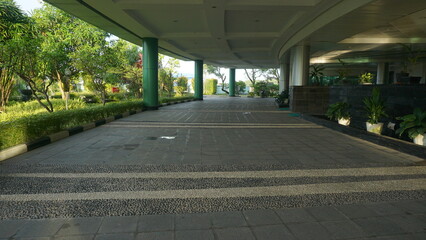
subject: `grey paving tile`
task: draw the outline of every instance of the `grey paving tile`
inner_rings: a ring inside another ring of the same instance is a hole
[[[140,216],[139,219],[137,231],[140,232],[161,231],[167,231],[174,230],[174,216],[172,215],[146,215],[144,216]]]
[[[347,221],[333,221],[321,222],[320,224],[325,227],[330,234],[333,239],[338,239],[357,238],[366,237],[367,235],[360,227],[353,222],[349,220],[345,220]]]
[[[210,214],[180,214],[175,216],[175,229],[178,230],[190,230],[203,229],[207,229],[211,228]]]
[[[377,212],[374,211],[367,207],[363,205],[343,205],[341,206],[337,206],[335,207],[349,218],[353,219],[357,218],[361,218],[374,217],[378,215]]]
[[[211,213],[210,215],[213,228],[234,227],[243,227],[248,225],[242,213],[238,211],[239,212],[221,212]]]
[[[174,240],[174,232],[172,231],[162,231],[160,232],[147,232],[139,233],[137,234],[135,239],[138,240]]]
[[[135,234],[133,233],[113,233],[109,234],[100,234],[96,235],[95,240],[134,240],[135,238]]]
[[[334,207],[330,206],[320,206],[322,207],[318,207],[306,208],[306,209],[313,217],[319,221],[332,221],[347,220],[347,217],[340,212],[335,209]]]
[[[49,237],[25,237],[23,238],[11,238],[15,240],[15,239],[18,240],[51,240],[51,238]]]
[[[67,236],[62,236],[54,237],[50,240],[93,240],[95,237],[95,235],[91,234],[87,234],[83,235],[79,235]]]
[[[404,214],[404,211],[402,209],[392,205],[391,204],[382,202],[382,203],[365,204],[365,206],[378,214],[383,216],[390,215],[399,215]]]
[[[1,220],[0,223],[0,237],[5,238],[9,238],[9,237],[14,235],[27,221],[25,220]]]
[[[212,230],[215,232],[216,238],[218,240],[255,240],[255,237],[248,227],[242,227],[238,228],[230,228],[216,229]]]
[[[276,212],[284,223],[288,223],[307,222],[315,222],[316,220],[312,215],[308,213],[305,209],[301,208],[295,208],[293,209],[286,209],[276,210]]]
[[[267,226],[256,226],[252,228],[253,232],[256,237],[257,240],[265,240],[280,239],[291,240],[296,239],[284,225],[269,225]]]
[[[55,235],[64,223],[66,221],[59,219],[42,219],[38,220],[30,220],[25,223],[16,234],[15,237],[19,238],[28,237],[50,237]]]
[[[404,201],[400,202],[395,202],[390,204],[400,209],[406,213],[413,214],[426,213],[426,203],[421,201]]]
[[[101,224],[102,220],[102,218],[98,217],[94,217],[92,218],[76,218],[68,220],[64,223],[55,236],[63,236],[76,235],[93,234],[97,233]]]
[[[137,227],[138,217],[132,216],[116,216],[114,217],[104,217],[101,225],[99,229],[99,233],[119,233],[132,232],[136,232]]]
[[[357,219],[352,220],[359,226],[370,236],[385,236],[392,235],[401,234],[405,232],[402,228],[388,219],[384,217],[373,217],[375,218]]]
[[[424,221],[419,217],[415,215],[394,215],[390,216],[387,216],[386,219],[388,219],[406,231],[412,233],[422,232],[426,232],[426,222]]]
[[[268,209],[264,209],[260,210],[253,210],[243,211],[243,213],[247,222],[250,226],[254,226],[269,225],[280,224],[282,223],[280,219],[276,213],[272,210]]]
[[[422,232],[424,233],[416,233],[412,234],[412,236],[413,240],[422,240],[426,239],[426,232]]]
[[[314,222],[307,222],[303,223],[290,223],[286,225],[289,229],[291,233],[299,239],[308,240],[330,240],[331,236],[328,232],[320,223]]]
[[[189,240],[187,239],[196,240],[214,240],[214,235],[212,230],[184,230],[180,231],[176,231],[175,234],[175,240]]]

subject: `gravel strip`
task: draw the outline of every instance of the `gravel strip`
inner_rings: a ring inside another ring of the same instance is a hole
[[[287,178],[211,178],[189,179],[185,178],[179,179],[154,179],[132,178],[125,179],[105,178],[24,178],[0,177],[0,195],[19,194],[61,193],[77,193],[119,191],[150,191],[167,190],[190,189],[224,188],[247,187],[272,186],[308,184],[327,183],[358,182],[364,182],[386,180],[392,180],[415,179],[426,178],[426,174],[421,175],[399,175],[389,176],[335,177],[309,177]]]
[[[48,172],[56,173],[110,173],[114,172],[118,173],[135,172],[199,172],[222,171],[255,171],[278,170],[305,169],[328,169],[351,168],[378,167],[391,167],[414,166],[416,164],[405,162],[391,162],[387,164],[383,163],[372,163],[359,165],[359,163],[332,164],[318,164],[317,166],[297,164],[287,165],[268,165],[264,164],[252,165],[169,165],[90,165],[56,164],[24,164],[0,163],[0,174],[5,173],[50,173]]]
[[[331,194],[309,195],[286,197],[271,197],[237,198],[199,199],[187,199],[181,200],[177,199],[129,200],[87,200],[65,201],[56,201],[0,202],[0,219],[11,219],[28,218],[32,219],[49,218],[95,217],[96,216],[126,216],[156,214],[171,214],[226,211],[237,211],[253,209],[274,209],[317,206],[350,204],[359,203],[407,200],[422,200],[426,198],[426,191],[394,191],[382,192]]]

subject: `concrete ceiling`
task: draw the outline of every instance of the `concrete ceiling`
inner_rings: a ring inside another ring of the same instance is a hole
[[[117,36],[139,45],[144,37],[154,37],[159,39],[160,52],[183,59],[201,59],[208,63],[221,66],[241,68],[277,67],[279,62],[285,60],[292,46],[303,43],[311,45],[312,62],[333,62],[338,58],[353,59],[362,58],[371,61],[381,61],[380,52],[385,56],[403,54],[404,48],[398,43],[413,44],[416,49],[426,49],[426,0],[258,0],[44,0],[62,9]],[[369,52],[376,57],[366,58]]]

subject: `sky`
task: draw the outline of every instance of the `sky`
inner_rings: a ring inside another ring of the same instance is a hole
[[[42,1],[40,0],[15,0],[18,6],[19,5],[22,10],[28,13],[29,13],[33,10],[42,6]],[[193,76],[194,72],[194,62],[192,61],[179,61],[180,63],[180,69],[179,67],[178,72],[179,76],[181,74],[187,76],[187,75],[192,76]],[[241,81],[246,81],[247,79],[244,74],[244,70],[242,69],[236,69],[236,80],[238,81],[243,80]],[[227,75],[227,81],[229,78],[229,70],[227,69],[222,69],[222,72],[225,72]],[[203,79],[210,78],[215,78],[215,76],[208,75],[203,77],[205,78]]]

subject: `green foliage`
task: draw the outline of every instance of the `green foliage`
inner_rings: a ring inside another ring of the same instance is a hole
[[[256,82],[254,86],[254,91],[257,96],[266,97],[273,96],[277,94],[279,87],[278,89],[278,85],[261,81],[260,82]]]
[[[191,100],[195,98],[191,95],[186,95],[188,96],[174,97],[168,97],[160,98],[159,102],[162,103],[179,102],[177,101]]]
[[[186,92],[188,89],[188,80],[187,78],[182,76],[182,77],[177,78],[175,82],[176,83],[176,87],[175,85],[174,89],[177,97],[179,97],[183,96],[184,92]]]
[[[220,67],[211,65],[205,65],[204,69],[206,69],[207,73],[215,75],[215,76],[221,80],[221,86],[222,86],[221,90],[226,93],[229,94],[229,93],[225,88],[226,74],[222,72],[222,70]],[[215,89],[214,91],[216,91]],[[213,94],[215,94],[214,92]]]
[[[323,65],[311,65],[310,68],[311,68],[310,77],[313,82],[312,83],[316,85],[321,85],[322,83],[322,77],[324,76],[323,72],[325,68]]]
[[[204,83],[204,94],[208,95],[212,95],[216,94],[218,81],[215,79],[206,79]]]
[[[374,74],[366,72],[362,74],[359,77],[359,83],[362,84],[368,83],[372,83],[373,77],[374,79]]]
[[[426,131],[426,111],[423,111],[419,108],[415,108],[413,114],[406,115],[402,117],[399,117],[396,119],[404,121],[400,124],[400,128],[396,130],[396,135],[397,133],[400,137],[405,131],[411,139],[413,139],[418,136],[416,135],[421,135],[425,133]]]
[[[236,81],[236,86],[238,93],[238,94],[242,94],[245,93],[246,83],[242,81],[238,81],[237,83]]]
[[[349,113],[350,106],[351,105],[346,102],[339,102],[329,105],[329,107],[326,113],[326,116],[330,119],[338,120],[342,118],[345,119],[349,119],[350,117],[350,111]]]
[[[284,106],[289,104],[289,91],[287,90],[285,90],[281,92],[275,99],[275,101],[278,105],[279,106]]]
[[[381,117],[385,116],[389,116],[386,114],[385,107],[385,101],[381,98],[380,89],[378,88],[373,88],[372,93],[370,97],[366,97],[363,101],[365,106],[364,108],[367,113],[368,118],[367,122],[372,123],[370,124],[375,124],[379,123]]]
[[[255,95],[255,93],[253,92],[249,92],[248,95],[248,97],[254,97]]]
[[[115,103],[109,103],[103,107],[99,105],[95,106],[65,111],[61,111],[50,113],[42,113],[29,115],[18,118],[0,122],[0,131],[3,135],[0,139],[0,149],[4,149],[19,144],[34,140],[40,137],[55,133],[70,128],[92,122],[129,111],[139,109],[141,109],[143,105],[142,101],[127,101],[129,102]]]

